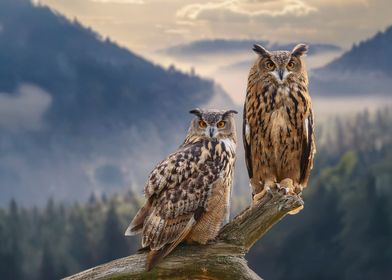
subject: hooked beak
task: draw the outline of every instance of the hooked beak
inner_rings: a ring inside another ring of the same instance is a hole
[[[206,134],[210,136],[212,138],[213,138],[217,135],[216,134],[217,131],[215,127],[208,127],[206,131]]]
[[[289,73],[289,72],[284,69],[279,68],[273,71],[273,75],[275,76],[279,83],[283,83],[284,79],[286,78]]]
[[[283,69],[279,69],[278,72],[279,77],[281,81],[283,80],[284,76],[284,70]]]

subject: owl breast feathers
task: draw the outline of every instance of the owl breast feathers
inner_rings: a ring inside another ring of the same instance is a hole
[[[301,57],[307,50],[307,45],[300,44],[291,51],[281,51],[271,52],[256,44],[254,49],[258,56],[257,60],[251,69],[249,74],[246,98],[244,108],[243,135],[247,166],[253,192],[254,199],[258,200],[265,194],[268,189],[276,185],[288,191],[300,193],[307,183],[313,163],[315,151],[313,116],[310,97],[308,93],[308,80],[306,70]]]
[[[155,266],[157,262],[169,253],[183,240],[193,241],[203,244],[215,237],[219,230],[222,222],[228,212],[230,195],[233,177],[236,143],[233,120],[232,111],[226,115],[220,111],[204,111],[198,110],[187,137],[179,149],[157,165],[151,173],[145,186],[146,203],[139,211],[126,231],[126,235],[142,233],[142,246],[150,249],[147,261],[148,270]],[[213,112],[215,118],[210,119]]]

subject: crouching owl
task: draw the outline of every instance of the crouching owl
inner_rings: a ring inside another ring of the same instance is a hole
[[[243,116],[243,135],[247,167],[253,194],[254,201],[259,200],[271,187],[276,186],[288,192],[302,193],[302,188],[306,187],[313,163],[315,148],[313,116],[311,101],[308,91],[308,80],[307,73],[302,56],[307,52],[308,48],[305,44],[299,44],[291,51],[269,51],[258,45],[254,45],[253,49],[258,56],[256,61],[250,70]]]
[[[183,144],[174,152],[156,166],[149,176],[143,192],[147,200],[145,204],[138,212],[126,231],[124,235],[142,234],[142,247],[149,249],[146,266],[148,270],[154,267],[159,261],[173,250],[180,242],[185,240],[205,244],[210,240],[215,238],[223,221],[229,213],[229,200],[232,186],[235,160],[236,138],[234,115],[237,111],[231,110],[226,111],[195,109],[189,112],[195,115]]]

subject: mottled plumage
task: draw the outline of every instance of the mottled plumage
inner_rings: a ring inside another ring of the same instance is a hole
[[[258,45],[254,45],[254,51],[258,54],[258,58],[252,67],[249,74],[246,99],[244,109],[243,135],[247,166],[253,193],[254,200],[258,200],[272,187],[276,184],[287,191],[293,191],[300,193],[307,183],[313,163],[315,151],[313,116],[311,105],[311,99],[308,92],[308,82],[307,73],[301,56],[307,52],[307,45],[299,44],[291,51],[277,51],[271,52]]]
[[[236,138],[233,111],[204,110],[196,109],[190,112],[196,115],[192,122],[185,140],[178,150],[173,153],[157,165],[150,175],[144,189],[147,202],[139,211],[126,231],[126,235],[142,233],[142,247],[148,247],[150,251],[147,260],[147,270],[151,269],[158,261],[169,253],[183,240],[193,241],[203,244],[216,237],[223,220],[229,212],[229,200],[232,186],[235,158]]]

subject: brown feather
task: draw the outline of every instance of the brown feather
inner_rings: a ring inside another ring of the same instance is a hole
[[[225,217],[229,207],[229,200],[233,177],[236,141],[234,120],[233,115],[235,111],[215,111],[210,113],[200,110],[203,120],[208,123],[212,121],[220,122],[224,114],[227,130],[222,130],[225,134],[219,138],[210,138],[192,134],[191,130],[179,149],[158,164],[150,174],[144,189],[145,196],[149,199],[145,206],[140,210],[129,227],[130,232],[142,232],[142,247],[150,249],[146,262],[147,269],[151,269],[163,258],[168,254],[183,240],[188,236],[199,222],[199,230],[206,229],[197,236],[193,236],[195,241],[201,240],[203,242],[215,238],[221,224]],[[198,125],[199,118],[197,116],[192,123]]]
[[[312,110],[311,109],[311,100],[308,90],[308,81],[306,69],[301,57],[307,50],[307,46],[299,45],[292,51],[271,51],[269,57],[259,56],[249,72],[247,91],[244,107],[243,126],[243,135],[246,160],[253,195],[259,194],[258,199],[271,187],[279,183],[283,187],[296,192],[306,187],[312,166],[315,152],[315,147]],[[289,69],[290,62],[294,65]]]
[[[196,220],[192,217],[187,224],[178,237],[171,243],[167,244],[161,248],[162,249],[156,250],[152,249],[148,254],[146,261],[146,267],[147,271],[149,271],[154,267],[178,245],[189,233],[196,222]]]
[[[310,111],[310,115],[308,116],[308,120],[307,124],[308,128],[304,130],[304,133],[302,146],[301,169],[300,183],[304,185],[306,185],[309,177],[313,162],[313,158],[315,150],[314,144],[313,121],[313,116],[312,111]]]
[[[152,198],[149,198],[146,202],[146,203],[138,212],[127,229],[125,233],[125,236],[130,236],[138,234],[142,231],[144,222],[146,218],[149,214],[151,208]]]

